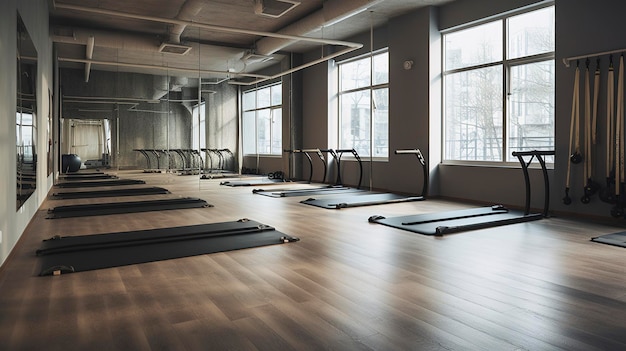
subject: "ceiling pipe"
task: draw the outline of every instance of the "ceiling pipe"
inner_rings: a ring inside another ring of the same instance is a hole
[[[88,45],[89,41],[91,37],[98,37],[98,47],[102,47],[125,50],[133,50],[157,52],[160,43],[156,36],[150,36],[130,34],[125,34],[116,32],[88,29],[84,29],[61,27],[56,27],[52,29],[54,34],[50,36],[53,42],[58,43],[84,45]],[[63,35],[58,33],[71,33],[71,35]]]
[[[287,39],[294,41],[302,41],[327,45],[344,46],[345,48],[327,56],[323,56],[315,60],[271,76],[248,73],[211,70],[194,69],[167,67],[152,65],[135,64],[115,62],[63,58],[59,57],[59,61],[68,62],[77,62],[84,63],[91,62],[95,64],[141,68],[147,68],[185,72],[192,72],[202,74],[221,74],[225,77],[249,77],[257,79],[250,82],[239,82],[229,81],[229,83],[240,85],[251,85],[256,84],[283,76],[334,58],[339,56],[362,48],[364,44],[338,40],[314,38],[302,36],[251,30],[191,22],[175,19],[170,19],[144,15],[132,14],[97,8],[93,8],[76,5],[66,4],[59,4],[53,1],[54,7],[58,9],[64,9],[118,17],[151,21],[162,23],[178,24],[210,30],[229,33],[247,34],[257,36],[263,36],[272,38]],[[373,0],[368,2],[369,6],[383,0]],[[348,17],[345,16],[340,18],[336,18],[332,23],[336,23],[340,20]]]
[[[88,63],[110,66],[115,66],[145,69],[153,69],[165,71],[184,73],[205,74],[209,75],[213,74],[224,75],[232,77],[245,77],[265,79],[271,79],[270,76],[252,73],[235,72],[235,73],[227,71],[215,70],[210,70],[194,68],[183,68],[159,66],[155,65],[141,64],[118,62],[111,61],[93,60],[70,58],[62,57],[58,57],[58,62]]]
[[[86,50],[86,58],[90,61],[93,57],[94,46],[95,40],[94,36],[90,36],[87,41]],[[85,83],[89,82],[89,79],[91,67],[91,63],[86,63],[85,66]]]
[[[317,38],[261,31],[252,30],[207,24],[180,20],[178,19],[164,18],[146,15],[133,14],[99,8],[92,8],[78,5],[64,4],[54,2],[54,7],[58,9],[63,9],[125,18],[136,19],[171,24],[179,24],[197,28],[221,32],[242,34],[246,34],[256,36],[262,36],[279,38],[316,43],[360,48],[363,44],[345,41]]]
[[[312,32],[319,30],[324,27],[330,26],[362,12],[385,0],[328,0],[323,3],[323,8],[300,20],[289,25],[278,31],[278,33],[299,36],[306,35]],[[270,55],[297,41],[273,37],[267,37],[259,40],[256,44],[256,48],[255,53],[261,55]]]
[[[197,15],[201,11],[205,4],[205,0],[187,0],[181,7],[178,14],[176,18],[183,21],[192,21]],[[178,23],[176,24],[171,24],[169,28],[169,43],[181,44],[181,36],[188,24]]]

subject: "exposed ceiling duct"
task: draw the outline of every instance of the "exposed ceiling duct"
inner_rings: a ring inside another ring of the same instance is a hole
[[[205,0],[187,0],[181,7],[178,14],[177,14],[176,18],[182,21],[193,21],[194,19],[202,9],[205,4]],[[181,36],[187,25],[182,23],[177,23],[169,25],[169,43],[177,44],[181,44]]]
[[[93,58],[93,54],[95,42],[95,38],[93,36],[89,36],[87,40],[86,49],[86,57],[89,61]],[[87,63],[85,66],[85,82],[89,81],[90,72],[91,68],[91,63]]]
[[[329,0],[323,3],[323,8],[304,18],[278,31],[277,34],[284,34],[298,36],[303,36],[327,26],[334,24],[364,11],[371,7],[385,0]],[[261,55],[271,55],[291,44],[296,42],[296,40],[292,40],[273,37],[266,37],[259,40],[256,45],[255,53]]]
[[[219,75],[225,78],[234,78],[249,77],[255,79],[243,81],[230,81],[230,83],[244,85],[251,85],[286,75],[342,55],[360,48],[364,45],[359,43],[328,39],[308,37],[304,36],[221,26],[182,20],[122,12],[100,8],[87,7],[78,5],[56,3],[55,8],[68,10],[79,11],[108,16],[115,16],[122,18],[150,21],[172,25],[191,27],[227,33],[247,34],[280,39],[283,48],[285,43],[300,42],[339,46],[338,50],[303,64],[278,73],[271,76],[266,76],[243,72],[233,72],[228,69],[219,70],[213,69],[204,69],[200,67],[193,69],[178,65],[160,66],[153,64],[126,62],[117,59],[101,60],[93,60],[64,57],[58,57],[60,62],[90,63],[99,65],[146,69],[154,69],[172,71],[187,71],[202,74],[206,73]],[[382,0],[367,1],[363,0],[353,0],[347,2],[353,5],[344,11],[335,10],[337,14],[329,17],[336,21],[364,10],[364,6],[368,6]],[[63,40],[77,45],[75,38],[79,36],[74,33],[71,39],[67,36],[57,35],[53,37],[54,42]],[[139,47],[150,46],[155,53],[161,42],[153,46],[138,42],[127,47],[136,51]],[[329,0],[328,2],[337,3],[335,9],[346,9],[341,4],[347,1]],[[120,38],[124,41],[123,46],[127,46],[128,37],[125,35]],[[99,47],[101,42],[100,38],[96,35],[96,41]],[[353,8],[360,4],[362,8]],[[254,54],[267,55],[259,52]],[[318,22],[319,23],[327,23],[327,21]],[[257,65],[256,69],[262,68]],[[241,57],[241,50],[238,55]]]
[[[90,37],[97,38],[97,46],[125,50],[134,50],[156,52],[161,44],[156,36],[151,36],[122,33],[90,29],[84,29],[61,27],[54,27],[52,30],[51,40],[56,43],[87,45]]]

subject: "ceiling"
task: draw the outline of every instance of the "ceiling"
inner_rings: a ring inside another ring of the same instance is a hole
[[[85,79],[88,80],[90,70],[109,70],[164,75],[200,75],[206,81],[220,82],[226,80],[238,84],[253,84],[285,73],[288,68],[280,72],[259,75],[255,73],[276,63],[291,52],[301,53],[320,48],[320,58],[295,69],[327,60],[332,57],[322,55],[322,45],[335,46],[335,52],[343,53],[358,49],[362,43],[344,42],[346,38],[384,24],[391,18],[430,5],[441,5],[454,0],[215,0],[52,0],[50,19],[52,38],[56,45],[61,67],[85,68]],[[181,52],[173,53],[159,51],[165,42],[165,48]]]

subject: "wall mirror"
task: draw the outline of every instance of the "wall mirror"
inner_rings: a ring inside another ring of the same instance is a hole
[[[37,109],[37,96],[36,92],[37,82],[37,52],[22,19],[18,12],[17,17],[17,71],[16,90],[17,94],[16,109],[16,185],[16,209],[19,209],[34,192],[36,188],[37,160],[37,151],[36,147],[37,133],[36,117]]]

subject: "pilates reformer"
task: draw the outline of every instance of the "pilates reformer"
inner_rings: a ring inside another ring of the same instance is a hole
[[[232,161],[234,169],[235,156],[228,148],[220,149],[209,149],[203,148],[202,151],[204,152],[209,164],[208,167],[203,169],[203,173],[200,179],[212,179],[219,178],[234,177],[239,176],[236,171],[227,166],[227,157]],[[212,155],[217,156],[217,167],[214,167],[214,161]]]
[[[164,166],[160,160],[165,157],[168,161],[167,170],[174,171],[181,175],[194,175],[200,173],[200,165],[204,164],[199,151],[192,149],[133,149],[145,157],[147,166],[144,170],[144,173],[160,173]],[[180,162],[176,162],[176,158],[180,160]],[[156,168],[153,167],[156,162]]]
[[[140,188],[112,189],[106,190],[82,191],[56,192],[51,195],[51,199],[71,199],[88,198],[111,197],[149,195],[170,194],[169,190],[159,187],[142,187]]]
[[[61,206],[55,207],[48,210],[47,219],[53,219],[103,215],[133,213],[168,210],[213,207],[200,198],[184,197],[178,198],[140,201],[101,203]]]
[[[549,204],[549,182],[546,165],[543,156],[554,155],[554,151],[535,151],[513,152],[513,156],[517,158],[521,165],[525,183],[525,204],[524,211],[517,211],[511,210],[501,205],[436,213],[431,213],[387,218],[379,215],[370,216],[367,221],[422,234],[440,236],[445,234],[493,227],[538,220],[548,216]],[[544,207],[541,213],[530,213],[531,190],[528,169],[534,158],[540,163],[544,181]],[[527,163],[524,157],[531,156]]]
[[[279,232],[273,227],[247,219],[241,219],[237,221],[134,231],[78,236],[55,236],[42,242],[41,247],[36,252],[40,262],[40,276],[53,275],[122,266],[234,250],[294,242],[298,241],[298,238]]]
[[[416,201],[422,201],[426,195],[428,187],[428,175],[426,163],[424,157],[419,149],[402,149],[395,151],[395,154],[402,154],[415,155],[423,171],[423,180],[422,192],[420,196],[409,196],[391,193],[369,192],[356,192],[344,194],[336,197],[326,196],[319,198],[311,198],[301,201],[301,203],[328,209],[337,209],[353,207],[376,205]]]
[[[113,179],[111,180],[102,180],[86,181],[82,181],[64,182],[56,184],[55,186],[61,188],[70,188],[93,187],[118,186],[145,184],[145,181],[141,180],[131,179]]]
[[[267,190],[261,189],[253,189],[252,193],[272,197],[282,197],[305,196],[350,192],[359,192],[361,183],[363,169],[360,158],[354,149],[333,150],[333,149],[298,149],[294,150],[284,150],[294,154],[304,154],[309,162],[310,170],[308,183],[312,183],[313,165],[310,153],[315,153],[322,162],[324,168],[322,184],[326,181],[327,167],[323,154],[329,152],[337,165],[337,182],[333,185],[326,185],[321,187],[309,188]],[[360,169],[359,185],[355,188],[343,186],[341,183],[340,167],[341,155],[345,152],[352,152],[355,156],[359,163]]]
[[[147,166],[143,171],[145,173],[161,173],[161,163],[160,165],[161,158],[161,154],[162,150],[150,149],[132,149],[138,152],[144,156],[146,160]],[[156,168],[153,167],[153,163],[150,154],[156,162]]]
[[[101,173],[103,174],[73,174],[59,175],[59,179],[61,179],[65,181],[76,181],[91,180],[114,179],[118,179],[118,177],[114,175],[107,174]]]

